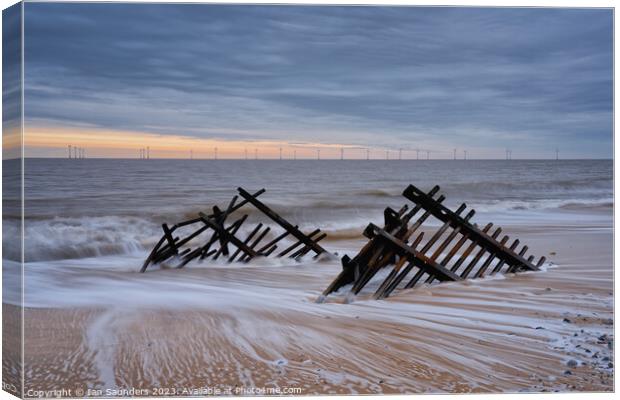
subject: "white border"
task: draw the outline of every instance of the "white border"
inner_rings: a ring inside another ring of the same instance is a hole
[[[566,0],[562,1],[554,0],[523,0],[519,1],[477,0],[470,1],[462,0],[436,1],[432,0],[420,1],[403,0],[373,1],[355,0],[357,1],[345,0],[332,1],[326,0],[304,1],[295,0],[283,1],[247,0],[241,1],[218,0],[205,2],[197,1],[154,0],[148,1],[132,0],[127,2],[136,3],[200,3],[223,4],[268,4],[319,5],[377,5],[416,6],[458,6],[481,7],[541,7],[590,8],[594,7],[605,8],[615,8],[615,2],[607,0],[594,0],[586,1]],[[540,393],[524,394],[436,395],[389,395],[390,399],[401,400],[428,397],[434,399],[450,399],[473,398],[482,400],[493,399],[535,399]],[[617,34],[615,27],[615,14],[614,16],[614,98],[613,102],[614,120],[614,220],[620,215],[615,205],[615,195],[620,187],[620,183],[615,180],[616,159],[620,156],[620,152],[615,146],[616,121],[615,116],[616,109],[615,96],[617,85],[615,66],[618,54],[616,50]],[[609,399],[614,394],[604,393],[559,393],[548,396],[555,398],[575,400],[588,399]],[[24,22],[24,11],[22,7],[22,157],[22,210],[24,210],[23,175],[24,169],[23,147],[24,133],[24,94],[23,90],[24,72],[23,36]],[[618,265],[618,255],[615,250],[620,240],[615,234],[615,223],[614,225],[614,265]],[[4,9],[17,2],[9,0],[0,0],[1,9]],[[22,307],[22,362],[24,361],[23,320],[24,312]],[[3,391],[0,394],[0,400],[16,398]],[[614,273],[614,310],[617,305],[615,295],[618,285]],[[331,399],[346,400],[352,398],[352,396],[330,396]],[[64,0],[64,2],[104,2],[111,3],[119,1],[90,1]],[[327,396],[303,396],[309,399],[321,399]],[[388,396],[363,396],[372,399],[380,399]],[[25,377],[22,370],[22,391],[25,386],[24,381]],[[23,260],[24,243],[22,234],[22,258]],[[22,233],[24,228],[23,212],[22,214]],[[617,391],[616,380],[614,380],[614,391]],[[44,2],[37,0],[28,0],[28,2]],[[24,292],[22,286],[22,303],[24,298]],[[22,283],[24,283],[23,268],[22,269]],[[2,170],[0,162],[0,175]]]

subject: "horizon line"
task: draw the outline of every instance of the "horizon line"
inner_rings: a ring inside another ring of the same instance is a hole
[[[587,161],[602,160],[613,161],[615,158],[514,158],[510,159],[500,158],[466,158],[468,159],[459,158],[455,159],[451,158],[429,158],[431,159],[422,158],[418,159],[414,158],[404,158],[400,159],[396,158],[387,159],[383,158],[372,158],[368,159],[364,158],[323,158],[319,159],[315,158],[263,158],[216,158],[195,158],[153,157],[149,158],[127,157],[107,157],[95,156],[93,157],[76,158],[60,157],[20,157],[3,159],[3,161],[26,159],[46,159],[69,160],[86,160],[90,159],[101,160],[134,160],[138,161],[163,160],[211,161]]]

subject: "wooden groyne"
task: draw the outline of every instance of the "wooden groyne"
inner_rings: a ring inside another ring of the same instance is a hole
[[[151,264],[158,264],[171,259],[179,260],[175,268],[182,268],[191,261],[196,259],[203,260],[208,258],[215,260],[225,256],[229,262],[237,261],[247,262],[256,257],[275,255],[279,257],[299,258],[311,252],[316,256],[327,251],[318,243],[328,235],[317,229],[306,235],[297,226],[290,223],[258,199],[266,190],[262,189],[252,194],[242,188],[238,188],[239,195],[235,195],[224,210],[215,205],[210,213],[199,212],[196,218],[180,222],[170,227],[167,223],[162,224],[163,234],[152,250],[139,271],[144,273]],[[274,235],[271,227],[259,223],[243,238],[238,237],[238,231],[248,218],[248,214],[235,213],[246,205],[252,206],[277,224],[283,230],[269,240],[269,234]],[[174,235],[179,229],[193,225],[196,229],[182,237]],[[282,240],[288,237],[293,238],[293,243],[275,254]],[[239,201],[240,196],[243,200]]]
[[[383,228],[371,223],[363,233],[369,240],[359,253],[352,258],[345,255],[342,259],[342,271],[323,293],[318,302],[324,301],[327,296],[348,284],[352,284],[351,295],[357,295],[383,267],[392,269],[373,294],[376,299],[386,298],[399,287],[411,288],[420,282],[447,281],[456,281],[471,278],[478,278],[502,272],[536,271],[546,260],[542,256],[535,265],[533,255],[527,256],[528,246],[522,246],[519,250],[520,240],[515,238],[508,247],[509,237],[505,235],[499,239],[503,229],[490,223],[481,228],[469,222],[476,212],[472,209],[465,213],[467,206],[463,203],[455,212],[442,205],[445,195],[437,195],[440,189],[437,185],[426,194],[411,184],[402,194],[415,205],[410,210],[407,204],[397,211],[390,208],[385,208]],[[422,227],[430,216],[442,223],[426,241]]]
[[[476,211],[463,204],[453,211],[443,205],[446,196],[439,194],[440,187],[436,186],[426,193],[411,184],[402,193],[413,205],[406,204],[397,211],[388,207],[384,211],[384,224],[380,227],[370,222],[362,234],[369,240],[353,258],[346,255],[342,257],[342,271],[323,292],[318,302],[347,285],[351,285],[350,295],[358,295],[378,273],[386,267],[390,271],[375,290],[373,297],[379,299],[388,297],[398,288],[412,288],[420,283],[456,281],[503,273],[539,270],[546,258],[541,256],[535,265],[533,255],[527,255],[528,247],[502,233],[502,229],[489,223],[482,227],[470,222]],[[192,260],[217,259],[221,257],[230,262],[247,262],[256,257],[289,257],[297,259],[311,252],[315,256],[328,252],[318,243],[327,236],[318,228],[306,234],[258,199],[265,191],[264,188],[252,194],[242,188],[238,188],[238,194],[233,197],[225,209],[214,206],[211,213],[199,212],[196,217],[170,226],[162,224],[163,234],[143,264],[140,272],[145,272],[150,265],[172,260],[177,263],[175,268],[182,268]],[[259,222],[242,238],[239,232],[249,215],[238,211],[245,206],[252,207],[277,224],[274,229]],[[428,221],[440,222],[438,228],[428,228]],[[179,229],[192,226],[193,230]]]

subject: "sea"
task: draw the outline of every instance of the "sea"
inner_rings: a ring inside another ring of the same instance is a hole
[[[224,210],[240,186],[250,192],[267,189],[260,199],[279,214],[306,232],[319,228],[328,234],[322,245],[333,253],[354,255],[363,243],[362,231],[371,222],[382,225],[384,209],[389,206],[395,209],[411,204],[401,193],[411,183],[426,192],[437,184],[446,198],[444,204],[453,209],[462,203],[477,211],[472,222],[517,225],[559,224],[582,219],[611,224],[613,201],[613,162],[608,160],[235,160],[26,159],[24,163],[24,244],[26,303],[32,306],[51,306],[77,302],[92,305],[100,298],[86,294],[64,298],[56,294],[84,289],[78,285],[67,286],[67,276],[80,277],[111,271],[122,275],[112,278],[122,280],[123,273],[135,275],[153,246],[161,236],[163,223],[172,224],[195,217],[199,211],[211,212],[214,204]],[[19,243],[20,224],[18,191],[4,190],[3,255],[5,275],[10,283],[12,274],[19,274],[20,247],[11,244]],[[5,173],[5,185],[19,185],[19,178]],[[101,296],[102,301],[116,301],[114,294]],[[5,288],[19,300],[19,294],[5,284]],[[256,263],[277,263],[281,261],[261,260]],[[190,263],[186,269],[198,267]],[[209,268],[204,262],[199,268]]]

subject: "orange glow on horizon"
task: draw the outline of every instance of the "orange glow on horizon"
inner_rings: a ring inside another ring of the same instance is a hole
[[[177,135],[163,135],[143,132],[110,130],[89,128],[27,127],[24,136],[25,156],[30,157],[67,157],[68,145],[86,148],[88,157],[122,158],[137,158],[140,150],[149,147],[151,158],[189,158],[190,154],[196,159],[211,159],[215,157],[215,151],[217,147],[217,158],[226,159],[241,159],[246,158],[279,159],[281,150],[283,159],[316,159],[320,153],[321,158],[340,158],[341,147],[348,151],[347,158],[366,158],[366,150],[353,145],[337,144],[307,143],[299,144],[276,140],[249,141],[214,139],[199,138]]]

